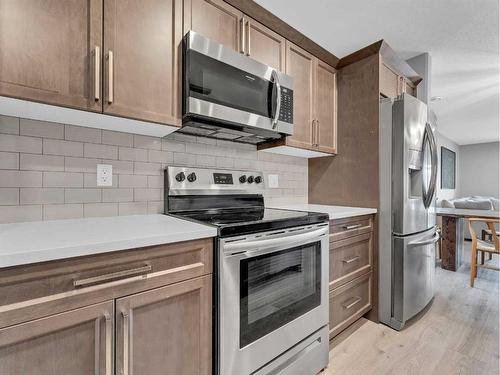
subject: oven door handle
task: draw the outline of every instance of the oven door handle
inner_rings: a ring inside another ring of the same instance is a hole
[[[273,248],[280,247],[295,246],[314,239],[320,240],[323,235],[327,235],[328,231],[328,225],[314,230],[288,236],[276,238],[261,238],[248,241],[244,240],[232,243],[225,243],[223,246],[223,250],[225,254],[230,255],[244,253],[248,254],[255,253],[264,253],[274,251]],[[265,251],[265,249],[270,249],[269,251]]]

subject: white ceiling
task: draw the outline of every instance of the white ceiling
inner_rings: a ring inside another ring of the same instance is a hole
[[[255,1],[340,58],[383,38],[405,59],[427,51],[432,57],[431,96],[442,96],[443,100],[431,104],[438,117],[438,128],[441,133],[459,144],[499,141],[499,0],[385,0],[381,1],[365,0],[255,0]]]

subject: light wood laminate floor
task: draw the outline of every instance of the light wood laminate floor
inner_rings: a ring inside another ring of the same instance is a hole
[[[437,268],[437,280],[436,294],[433,302],[423,314],[400,332],[364,319],[337,337],[330,352],[330,366],[321,374],[328,375],[354,375],[403,374],[421,375],[467,374],[490,375],[499,374],[499,272],[479,269],[474,289],[469,287],[470,256],[470,242],[466,242],[465,263],[456,273]],[[491,261],[498,266],[498,256]]]

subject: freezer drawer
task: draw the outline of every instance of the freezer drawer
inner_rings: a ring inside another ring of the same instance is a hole
[[[393,271],[392,320],[391,326],[396,329],[402,329],[407,320],[408,320],[424,309],[434,296],[435,270],[435,249],[439,236],[436,232],[435,227],[425,232],[414,235],[402,237],[393,236],[393,244],[392,248],[393,252]]]

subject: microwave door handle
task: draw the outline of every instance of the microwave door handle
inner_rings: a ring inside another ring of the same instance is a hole
[[[277,126],[279,119],[280,112],[281,106],[281,86],[279,80],[278,74],[277,74],[276,70],[273,70],[271,74],[271,78],[274,85],[275,85],[277,94],[276,98],[276,102],[275,111],[272,121],[272,129],[275,130]]]

